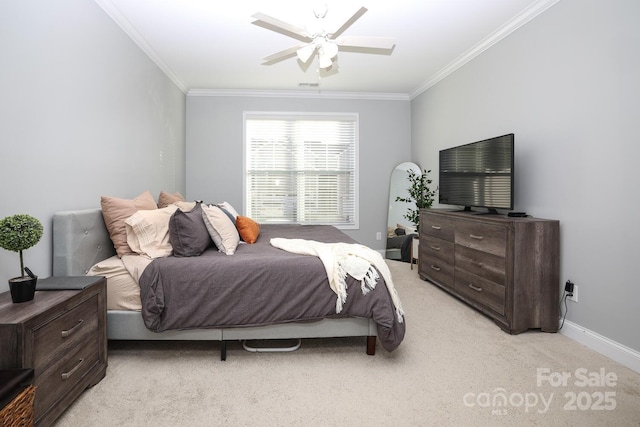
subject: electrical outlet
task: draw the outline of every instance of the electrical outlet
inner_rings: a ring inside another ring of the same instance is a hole
[[[381,232],[377,232],[376,235],[376,240],[382,240],[382,234]]]
[[[572,295],[569,295],[568,298],[570,300],[577,303],[578,301],[578,286],[574,284],[573,287]]]

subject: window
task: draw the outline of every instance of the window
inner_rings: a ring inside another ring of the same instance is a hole
[[[344,228],[358,228],[357,201],[357,114],[326,115],[322,114],[289,114],[245,113],[245,205],[248,216],[259,222],[266,223],[328,224]]]

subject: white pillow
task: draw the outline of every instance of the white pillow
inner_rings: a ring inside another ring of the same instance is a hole
[[[201,207],[206,228],[219,251],[229,255],[233,255],[240,241],[239,234],[235,226],[229,217],[218,206],[212,205],[202,205]]]
[[[140,210],[125,220],[125,225],[128,244],[135,253],[146,256],[152,259],[171,255],[173,249],[169,241],[169,219],[179,206],[172,204],[164,208],[152,210]]]
[[[239,213],[234,209],[232,205],[225,201],[217,205],[219,207],[224,209],[228,212],[235,218],[239,217]]]

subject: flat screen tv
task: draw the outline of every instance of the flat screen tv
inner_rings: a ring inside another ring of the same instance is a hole
[[[487,208],[489,213],[497,213],[497,209],[512,210],[514,205],[514,133],[442,150],[439,154],[439,204],[463,206],[465,211],[472,211],[472,207]]]

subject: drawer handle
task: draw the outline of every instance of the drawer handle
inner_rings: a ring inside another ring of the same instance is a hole
[[[441,250],[441,248],[433,245],[429,246],[434,250],[439,251]]]
[[[480,292],[482,292],[483,289],[480,287],[478,287],[474,285],[471,282],[470,284],[469,282],[468,287],[475,291]]]
[[[470,233],[470,238],[478,240],[482,240],[483,238],[483,236],[479,236],[471,234]]]
[[[440,226],[432,225],[431,228],[437,230],[441,230],[441,227]]]
[[[68,337],[82,325],[84,321],[83,319],[80,319],[77,324],[70,329],[61,331],[61,336],[64,338]]]
[[[68,379],[77,371],[84,361],[83,357],[78,360],[78,363],[69,371],[61,374],[62,380],[66,380]]]
[[[483,265],[483,263],[472,259],[471,258],[470,263],[480,267],[484,266]]]
[[[440,271],[441,269],[440,267],[433,265],[431,265],[430,268],[436,271]]]

